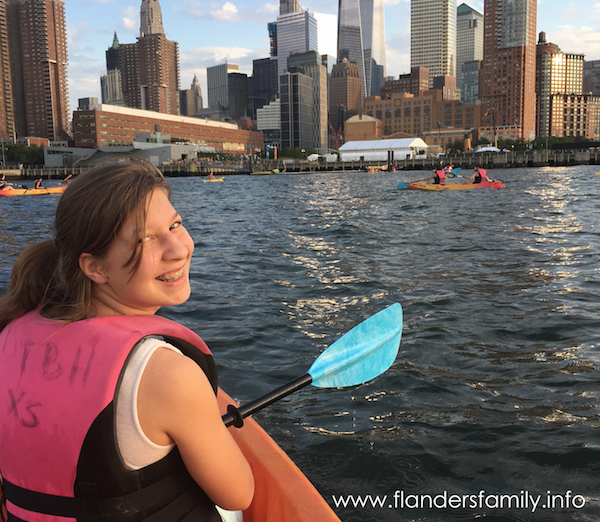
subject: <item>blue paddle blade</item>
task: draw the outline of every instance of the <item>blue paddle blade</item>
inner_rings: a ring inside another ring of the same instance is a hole
[[[459,167],[459,168],[452,169],[451,173],[455,174],[459,174],[462,170],[463,169]]]
[[[401,189],[405,189],[411,183],[407,181],[403,181],[398,183],[398,188]]]
[[[395,303],[360,323],[327,348],[315,361],[307,372],[312,378],[312,385],[319,387],[343,387],[357,385],[373,379],[388,369],[393,363],[397,355],[400,343],[402,330],[402,308],[399,303]]]

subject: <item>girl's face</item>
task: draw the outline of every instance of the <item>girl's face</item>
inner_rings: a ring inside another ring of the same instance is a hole
[[[177,305],[185,302],[190,297],[189,268],[194,246],[194,242],[182,223],[181,215],[173,208],[164,190],[156,188],[150,197],[146,221],[146,228],[143,232],[136,229],[136,215],[129,216],[118,235],[109,248],[107,255],[100,259],[94,258],[96,272],[90,277],[94,283],[92,300],[95,307],[94,315],[152,315],[162,306]],[[131,271],[132,265],[124,266],[131,257],[133,248],[139,248],[142,241],[144,244],[139,266],[133,275]]]

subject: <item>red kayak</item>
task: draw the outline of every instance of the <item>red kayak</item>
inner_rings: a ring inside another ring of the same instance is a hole
[[[486,182],[474,184],[451,183],[447,183],[443,185],[421,182],[402,182],[398,183],[398,188],[401,189],[415,190],[430,191],[457,190],[488,189],[505,188],[505,185],[499,182]]]

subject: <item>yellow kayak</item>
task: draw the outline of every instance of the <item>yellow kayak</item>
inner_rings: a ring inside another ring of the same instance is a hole
[[[224,180],[224,178],[215,178],[213,179],[208,179],[202,180],[205,182],[220,182]]]
[[[62,194],[66,190],[67,186],[62,184],[61,186],[33,189],[35,188],[27,189],[20,188],[16,189],[4,189],[0,190],[0,196],[6,196],[13,197],[11,196],[32,195],[57,194]]]
[[[255,479],[255,494],[251,505],[244,513],[244,522],[340,522],[339,518],[312,484],[281,448],[277,444],[260,426],[253,418],[247,417],[242,428],[229,427],[230,432],[251,466]],[[217,397],[222,414],[226,413],[227,404],[238,405],[220,388]]]

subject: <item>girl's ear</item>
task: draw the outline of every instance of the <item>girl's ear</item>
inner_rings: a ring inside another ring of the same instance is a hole
[[[86,276],[92,281],[98,284],[106,283],[108,279],[104,271],[102,262],[99,259],[88,253],[82,253],[79,258],[79,266]]]

